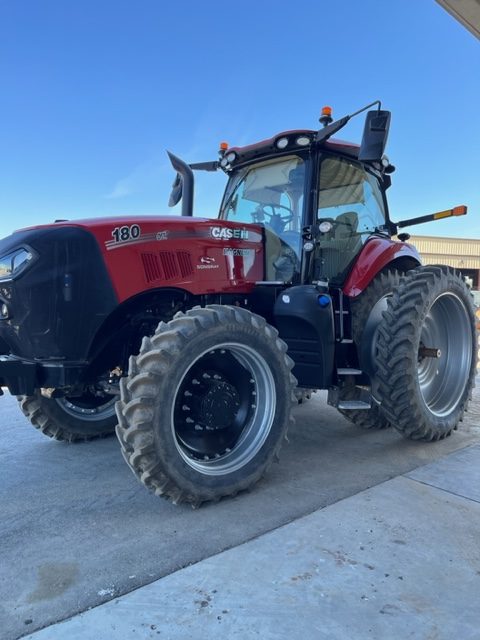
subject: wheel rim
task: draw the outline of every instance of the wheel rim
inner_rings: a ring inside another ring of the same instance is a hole
[[[182,458],[191,468],[206,475],[217,476],[234,472],[243,467],[259,452],[270,432],[275,415],[276,395],[274,380],[269,366],[259,353],[246,345],[235,343],[222,343],[200,355],[184,374],[177,388],[171,416],[171,422],[175,445]],[[261,397],[261,407],[256,401]]]
[[[472,358],[471,324],[468,312],[463,302],[455,295],[448,292],[438,297],[431,306],[424,321],[420,337],[418,365],[418,380],[423,400],[426,406],[431,413],[439,417],[447,416],[454,411],[462,398],[470,373]],[[425,348],[440,350],[439,357],[422,357],[421,352]]]
[[[89,391],[82,396],[73,398],[64,397],[55,399],[57,403],[62,409],[66,413],[75,418],[83,420],[87,422],[95,422],[101,420],[110,418],[115,415],[115,410],[116,396],[97,396]]]

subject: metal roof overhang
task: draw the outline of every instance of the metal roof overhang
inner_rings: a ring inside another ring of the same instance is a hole
[[[480,39],[480,0],[437,0],[438,3],[475,36]]]

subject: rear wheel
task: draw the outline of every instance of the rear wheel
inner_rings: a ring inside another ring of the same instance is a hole
[[[54,439],[70,442],[92,439],[109,435],[114,432],[117,421],[115,410],[116,396],[100,393],[90,388],[82,396],[59,398],[45,398],[38,390],[32,396],[17,396],[21,409],[33,425],[45,435]]]
[[[243,309],[225,306],[213,305],[205,308],[194,308],[185,314],[179,313],[170,323],[161,323],[153,337],[144,339],[139,355],[130,359],[129,377],[121,380],[121,399],[117,405],[119,424],[117,431],[125,460],[139,480],[158,495],[163,495],[176,503],[188,502],[194,505],[232,495],[250,487],[262,477],[277,453],[290,423],[295,380],[291,374],[292,361],[286,354],[286,346],[278,337],[277,331],[262,318]]]
[[[373,381],[375,374],[375,365],[377,342],[377,332],[383,313],[387,308],[387,301],[400,282],[401,272],[394,269],[386,269],[378,274],[361,294],[357,298],[353,299],[351,305],[353,338],[358,350],[361,367]],[[390,426],[388,420],[378,405],[372,404],[371,409],[355,410],[337,409],[341,414],[357,426],[366,429],[383,429]],[[352,385],[343,389],[342,398],[346,400],[360,399],[360,397],[352,380]]]
[[[409,273],[391,299],[378,333],[378,364],[379,394],[383,409],[394,427],[410,439],[437,440],[446,437],[455,429],[462,418],[472,391],[476,369],[477,345],[474,310],[471,295],[461,276],[452,268],[440,266],[426,266]]]

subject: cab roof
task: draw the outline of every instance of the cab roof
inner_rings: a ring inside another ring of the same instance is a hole
[[[236,159],[231,161],[237,164],[242,164],[255,158],[273,153],[289,151],[300,151],[309,147],[315,142],[318,132],[315,130],[300,129],[281,132],[269,138],[250,145],[233,147],[230,148],[225,152],[227,157],[230,154],[235,153]],[[322,147],[337,153],[342,153],[357,158],[359,153],[360,145],[338,139],[332,138],[322,143]],[[281,149],[277,147],[278,141],[285,138],[289,142]],[[306,144],[298,144],[296,140],[307,138],[311,141]]]

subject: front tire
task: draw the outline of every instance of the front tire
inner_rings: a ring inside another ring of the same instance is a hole
[[[278,332],[261,317],[241,308],[212,305],[177,314],[171,322],[160,324],[152,338],[144,338],[139,356],[130,358],[129,377],[121,380],[121,399],[117,404],[118,424],[117,433],[125,460],[138,479],[156,494],[169,498],[175,503],[186,502],[196,506],[205,501],[217,500],[253,486],[263,475],[277,454],[290,423],[296,381],[290,373],[293,363],[286,353],[286,346],[278,337]]]
[[[113,434],[117,421],[115,410],[116,397],[107,395],[103,397],[87,392],[82,396],[73,398],[45,398],[38,389],[32,396],[16,396],[22,411],[34,427],[50,438],[66,442],[85,441],[103,437]]]
[[[410,272],[390,300],[379,330],[378,341],[378,366],[379,394],[383,409],[393,426],[409,439],[432,441],[447,437],[455,429],[462,418],[471,395],[476,371],[477,342],[474,311],[471,294],[462,278],[454,269],[444,266],[426,266]]]

